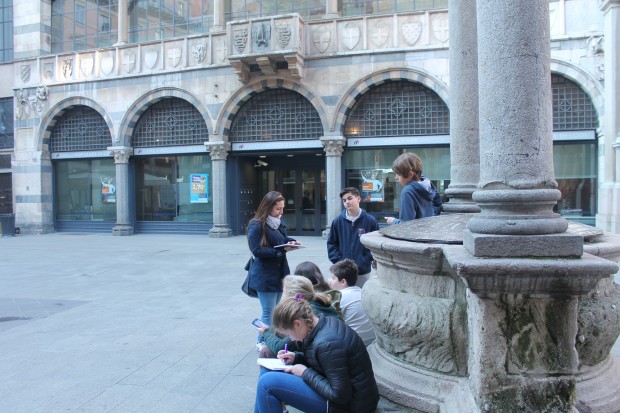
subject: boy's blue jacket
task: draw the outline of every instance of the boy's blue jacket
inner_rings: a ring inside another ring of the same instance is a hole
[[[401,195],[399,218],[392,223],[396,224],[402,222],[431,216],[440,214],[442,203],[440,195],[430,180],[422,175],[422,180],[418,181],[412,181],[403,188]]]
[[[328,255],[331,262],[336,263],[344,259],[352,259],[358,265],[359,274],[366,274],[370,272],[373,259],[371,252],[361,244],[360,239],[361,235],[378,230],[379,226],[375,218],[362,209],[360,217],[353,222],[346,220],[346,210],[342,211],[341,215],[334,219],[332,223],[327,243]]]

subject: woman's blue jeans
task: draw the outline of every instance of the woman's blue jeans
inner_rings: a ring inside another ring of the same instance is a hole
[[[255,407],[254,413],[282,413],[282,403],[293,407],[306,413],[327,413],[327,401],[317,393],[301,378],[288,373],[271,371],[260,375],[258,382]]]
[[[258,291],[258,298],[262,309],[261,320],[265,325],[271,326],[272,322],[271,316],[274,309],[277,304],[280,300],[283,292],[262,292]],[[259,343],[264,341],[263,336],[259,333],[257,341]]]

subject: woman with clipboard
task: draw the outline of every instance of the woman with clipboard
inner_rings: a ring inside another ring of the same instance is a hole
[[[290,273],[290,271],[286,257],[287,252],[297,248],[301,244],[287,235],[286,228],[281,220],[284,209],[285,200],[281,193],[272,190],[264,196],[254,216],[249,222],[247,234],[250,251],[254,257],[254,261],[250,269],[250,287],[257,291],[262,310],[261,321],[267,325],[271,325],[271,313],[282,296],[282,278]],[[259,334],[256,348],[261,349],[263,345],[263,336]]]

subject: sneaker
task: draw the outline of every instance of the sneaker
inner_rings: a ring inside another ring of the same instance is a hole
[[[265,345],[264,342],[258,342],[260,343],[256,343],[256,347],[259,352],[263,349]]]

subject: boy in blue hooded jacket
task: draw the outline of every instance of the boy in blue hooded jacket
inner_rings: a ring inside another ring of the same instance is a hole
[[[396,175],[396,178],[403,187],[401,194],[401,202],[399,214],[399,218],[387,217],[386,220],[388,224],[397,224],[405,221],[427,217],[440,214],[442,205],[442,201],[440,195],[432,182],[426,177],[422,175],[423,165],[421,160],[416,153],[403,153],[397,157],[392,166],[392,169]]]
[[[340,197],[345,209],[342,214],[335,218],[332,223],[327,243],[328,254],[330,261],[334,264],[345,259],[350,259],[355,262],[359,270],[359,274],[356,286],[361,288],[368,279],[370,275],[373,258],[370,250],[363,245],[360,240],[361,235],[378,230],[379,226],[375,218],[360,207],[361,196],[357,188],[353,187],[349,187],[341,190]]]

